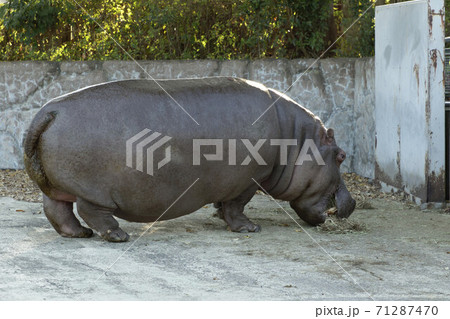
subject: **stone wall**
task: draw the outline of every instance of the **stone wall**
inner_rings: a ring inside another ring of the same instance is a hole
[[[354,171],[368,177],[373,177],[374,168],[374,65],[372,57],[367,59],[327,59],[318,61],[306,72],[309,66],[314,63],[313,59],[237,61],[217,61],[213,60],[191,61],[139,61],[140,66],[133,62],[124,61],[84,62],[0,62],[0,168],[23,168],[22,145],[24,134],[33,116],[44,103],[57,96],[90,85],[114,80],[142,78],[148,78],[147,73],[156,79],[215,76],[236,76],[261,82],[267,86],[282,91],[288,90],[286,94],[319,116],[327,127],[335,128],[337,143],[347,152],[348,157],[343,166],[343,171]]]

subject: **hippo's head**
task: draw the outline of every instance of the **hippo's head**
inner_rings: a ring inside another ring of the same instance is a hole
[[[324,222],[327,216],[325,211],[330,200],[334,198],[337,206],[337,217],[342,218],[346,218],[353,212],[356,202],[351,196],[345,185],[340,173],[340,166],[346,157],[346,153],[336,145],[334,138],[334,133],[332,129],[325,130],[325,128],[321,127],[318,136],[318,149],[323,160],[322,162],[316,158],[316,161],[306,161],[301,165],[296,167],[293,178],[297,178],[302,190],[299,196],[290,202],[291,207],[293,208],[300,218],[312,225],[316,225]]]

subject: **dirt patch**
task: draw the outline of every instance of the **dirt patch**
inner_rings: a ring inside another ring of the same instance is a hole
[[[9,288],[0,290],[0,300],[275,300],[366,300],[369,294],[376,300],[449,300],[449,273],[450,240],[448,230],[450,215],[434,210],[421,210],[416,206],[412,207],[397,194],[383,194],[368,180],[358,176],[345,174],[348,187],[357,201],[365,200],[374,209],[356,209],[348,220],[336,220],[333,215],[319,228],[311,226],[298,218],[285,201],[274,202],[267,196],[258,193],[247,206],[245,212],[249,219],[262,227],[261,233],[243,234],[226,231],[226,222],[213,217],[214,205],[208,205],[191,214],[170,220],[158,222],[153,226],[119,220],[120,225],[131,237],[131,242],[122,244],[105,243],[97,234],[91,238],[71,239],[59,236],[42,213],[42,204],[22,202],[6,197],[0,198],[0,255],[0,281]],[[0,194],[30,199],[34,188],[37,201],[41,195],[23,171],[0,171]],[[104,271],[108,273],[99,280],[99,275]]]
[[[28,176],[24,170],[0,170],[0,197],[9,197],[13,198],[17,200],[31,202],[42,202],[42,194],[37,186]]]

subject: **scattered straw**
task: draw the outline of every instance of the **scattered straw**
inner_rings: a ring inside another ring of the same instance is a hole
[[[367,231],[367,227],[365,224],[350,220],[346,219],[339,219],[335,217],[330,217],[325,220],[325,222],[317,227],[319,231],[332,233],[337,234],[343,234],[357,232],[363,232]]]

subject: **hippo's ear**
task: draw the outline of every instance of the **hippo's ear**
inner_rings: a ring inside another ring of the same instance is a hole
[[[331,128],[330,127],[327,131],[327,134],[328,138],[334,139],[334,130]]]
[[[321,128],[320,133],[320,139],[321,145],[332,145],[335,143],[334,136],[334,130],[330,128],[326,130],[324,129],[326,128]]]

